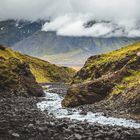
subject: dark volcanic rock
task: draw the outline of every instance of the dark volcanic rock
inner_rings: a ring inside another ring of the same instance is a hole
[[[68,119],[57,119],[50,115],[49,116],[47,112],[42,112],[36,108],[36,104],[39,100],[35,97],[26,98],[24,97],[16,97],[14,96],[10,98],[1,98],[0,101],[0,139],[3,140],[24,140],[28,139],[33,140],[95,140],[104,140],[102,139],[109,140],[139,140],[140,136],[140,129],[133,129],[113,126],[105,126],[97,124],[90,124],[86,122],[71,121]]]

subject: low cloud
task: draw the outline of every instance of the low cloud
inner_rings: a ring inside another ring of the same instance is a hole
[[[127,37],[139,37],[140,35],[140,29],[139,22],[135,20],[130,20],[132,21],[126,20],[121,20],[117,21],[113,20],[111,21],[97,20],[93,21],[91,16],[82,16],[64,15],[66,16],[61,16],[56,18],[49,23],[47,23],[43,26],[42,30],[47,32],[48,31],[56,31],[57,35],[66,36],[83,36],[102,37],[118,37],[122,36]],[[90,21],[91,22],[91,26],[88,26],[88,22]],[[86,27],[87,26],[89,27]]]

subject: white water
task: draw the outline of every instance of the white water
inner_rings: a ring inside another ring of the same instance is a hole
[[[54,93],[50,93],[47,91],[44,93],[46,94],[45,101],[44,101],[37,103],[37,107],[41,109],[43,111],[47,110],[48,112],[48,113],[52,114],[57,118],[70,118],[72,120],[85,121],[92,123],[97,123],[105,125],[110,125],[114,126],[114,125],[127,127],[134,128],[140,128],[140,123],[136,123],[135,121],[131,120],[127,120],[122,118],[106,117],[101,114],[103,113],[96,113],[88,112],[87,115],[85,115],[79,114],[80,110],[75,109],[71,109],[63,108],[62,109],[61,102],[63,98],[64,97],[60,97],[58,94]]]

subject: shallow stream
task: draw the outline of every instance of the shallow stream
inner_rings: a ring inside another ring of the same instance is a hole
[[[50,93],[50,92],[46,90],[45,93],[46,96],[44,98],[46,99],[42,101],[38,103],[37,102],[37,107],[41,109],[43,111],[47,110],[48,113],[52,114],[57,118],[68,118],[72,120],[85,121],[85,120],[90,123],[98,123],[104,125],[109,125],[114,126],[114,125],[127,127],[134,128],[140,128],[140,123],[137,123],[133,120],[128,120],[123,118],[119,118],[109,117],[103,116],[103,113],[97,113],[87,112],[87,114],[86,115],[80,114],[81,110],[76,109],[72,108],[72,109],[67,108],[63,108],[61,105],[61,101],[63,100],[63,97],[56,93]]]

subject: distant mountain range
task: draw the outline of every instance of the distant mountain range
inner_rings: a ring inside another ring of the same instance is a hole
[[[85,37],[65,36],[57,35],[55,31],[50,31],[46,32],[41,30],[46,21],[39,20],[35,22],[19,20],[21,21],[13,20],[7,20],[5,21],[0,21],[0,44],[2,44],[10,46],[15,50],[19,51],[22,53],[38,57],[56,64],[64,65],[65,66],[82,66],[88,57],[97,54],[99,54],[111,51],[120,48],[125,45],[131,44],[139,40],[140,40],[140,38],[117,37]],[[91,21],[83,25],[85,28],[89,28],[94,26],[95,22]]]
[[[13,49],[17,50],[23,53],[48,60],[51,62],[58,64],[67,65],[71,66],[72,65],[83,65],[83,64],[88,57],[92,55],[99,54],[111,51],[119,48],[125,45],[127,45],[135,42],[139,40],[140,40],[140,38],[136,38],[116,37],[105,38],[95,37],[80,37],[64,36],[60,36],[53,32],[38,31],[29,37],[19,42],[13,46]]]

